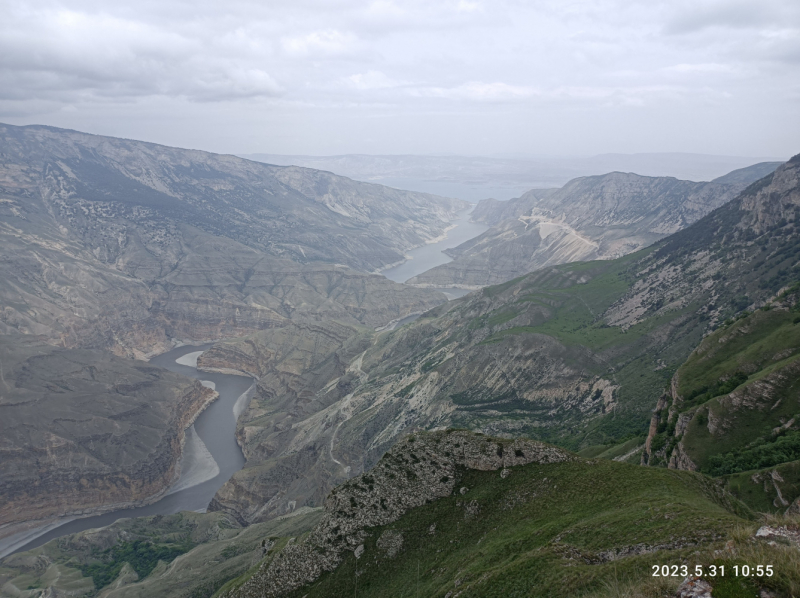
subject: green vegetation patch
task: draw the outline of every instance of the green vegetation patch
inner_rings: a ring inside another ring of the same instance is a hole
[[[81,565],[80,570],[84,576],[91,577],[97,590],[104,587],[116,579],[125,563],[128,563],[137,574],[140,580],[147,577],[161,560],[168,563],[178,556],[192,549],[192,544],[170,545],[155,545],[150,542],[141,540],[136,540],[131,542],[123,542],[101,552],[95,553],[96,561]]]
[[[784,308],[741,313],[738,318],[708,336],[677,371],[679,399],[674,410],[691,419],[682,436],[676,437],[677,414],[667,421],[668,408],[661,412],[658,433],[652,441],[653,453],[660,451],[664,457],[655,455],[650,464],[665,464],[679,441],[688,457],[704,472],[717,476],[765,468],[800,459],[800,438],[787,429],[800,422],[800,327],[794,321],[797,317],[796,306],[790,310]]]
[[[350,551],[338,568],[292,594],[295,598],[342,596],[412,598],[418,596],[442,598],[450,592],[461,592],[461,597],[570,597],[605,587],[604,583],[618,575],[646,578],[653,563],[681,562],[695,551],[724,538],[729,530],[748,521],[750,511],[700,474],[634,466],[607,461],[582,461],[514,467],[505,478],[497,471],[461,470],[454,494],[412,510],[390,525],[368,529],[364,553],[357,561]],[[662,551],[654,554],[644,552],[656,547]]]
[[[537,280],[535,285],[522,289],[525,293],[517,304],[534,303],[547,306],[553,313],[545,322],[535,326],[517,326],[496,332],[484,342],[493,342],[509,335],[531,333],[547,334],[566,344],[577,344],[597,349],[619,340],[625,335],[619,328],[608,326],[598,318],[630,288],[631,281],[624,275],[630,260],[622,259],[611,262],[590,262],[585,264],[564,266],[557,269],[565,272],[553,281],[554,286],[550,287]],[[499,324],[512,319],[517,314],[505,307],[487,317],[485,325]],[[564,287],[566,272],[583,275],[588,280],[576,284],[569,279],[572,284]]]
[[[771,467],[780,464],[800,459],[800,431],[792,431],[792,432],[780,434],[768,439],[759,438],[747,447],[741,447],[723,455],[713,455],[708,458],[702,472],[714,476],[718,476]]]
[[[706,339],[679,370],[679,392],[689,404],[699,403],[695,399],[703,396],[707,399],[731,392],[735,387],[729,389],[724,380],[744,382],[747,378],[775,363],[774,359],[780,352],[800,350],[800,326],[795,325],[794,320],[797,314],[792,311],[769,310],[745,314],[734,323],[715,332]]]

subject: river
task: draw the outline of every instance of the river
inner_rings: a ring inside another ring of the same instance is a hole
[[[455,223],[455,227],[449,230],[445,238],[437,242],[419,247],[408,252],[409,259],[400,265],[387,269],[380,273],[394,282],[403,282],[434,267],[453,261],[443,251],[457,246],[483,233],[489,228],[487,225],[471,222],[470,216],[474,207],[461,213]],[[465,295],[470,291],[457,288],[442,288],[441,291],[451,299]]]
[[[121,518],[174,514],[181,511],[204,511],[218,489],[245,464],[245,459],[235,439],[236,419],[243,409],[254,382],[249,378],[231,375],[201,372],[195,368],[197,355],[211,345],[201,346],[182,346],[150,359],[150,363],[201,381],[214,388],[221,395],[203,411],[188,430],[181,463],[181,475],[162,498],[150,505],[117,510],[95,516],[66,519],[19,536],[6,538],[0,546],[0,557],[39,546],[55,538],[89,529],[106,526]]]
[[[201,372],[196,369],[197,355],[212,345],[199,346],[182,346],[150,359],[150,363],[201,381],[215,389],[221,396],[200,414],[194,424],[188,429],[181,465],[181,475],[165,495],[151,505],[117,510],[89,517],[64,519],[44,527],[4,539],[0,544],[0,558],[13,553],[38,547],[55,538],[89,529],[106,526],[121,518],[174,514],[181,511],[204,511],[216,492],[246,462],[235,439],[236,420],[246,404],[247,393],[251,392],[253,380],[239,376]],[[381,272],[386,277],[397,282],[403,282],[436,266],[453,260],[442,251],[456,246],[483,233],[489,227],[469,221],[472,209],[463,211],[444,239],[409,251],[407,262]],[[456,288],[441,289],[451,299],[465,295],[469,291]],[[412,321],[419,315],[411,315],[393,324],[390,329]]]

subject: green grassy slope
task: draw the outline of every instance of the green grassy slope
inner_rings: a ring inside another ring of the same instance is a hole
[[[124,519],[104,528],[82,532],[54,540],[38,548],[12,555],[0,561],[0,598],[33,598],[46,595],[114,598],[208,598],[228,581],[241,575],[262,559],[262,539],[301,534],[316,524],[322,514],[317,510],[285,519],[256,524],[243,529],[231,516],[220,513],[203,514],[187,512],[164,516]]]
[[[660,422],[652,442],[651,464],[664,465],[684,455],[700,470],[713,476],[725,476],[730,490],[757,510],[768,511],[783,509],[800,494],[800,470],[797,465],[800,455],[800,311],[799,284],[794,284],[763,310],[744,312],[707,337],[677,371],[674,396],[657,415]]]
[[[577,450],[596,445],[609,445],[646,432],[652,409],[675,373],[707,334],[748,308],[759,307],[799,276],[795,266],[800,258],[797,210],[799,160],[794,160],[749,188],[739,197],[684,230],[647,249],[615,260],[569,264],[539,271],[478,292],[457,302],[434,309],[416,322],[380,340],[364,359],[364,368],[371,378],[367,393],[394,392],[395,398],[440,404],[447,414],[418,424],[463,427],[495,434],[522,434]],[[396,401],[391,408],[381,407],[365,425],[377,426],[403,408]],[[768,345],[778,339],[763,339]]]
[[[318,581],[295,592],[292,596],[322,597],[356,595],[362,597],[441,597],[458,590],[463,597],[570,596],[604,588],[604,583],[617,577],[646,580],[652,563],[680,563],[723,539],[733,527],[746,523],[750,513],[740,503],[721,493],[715,485],[699,474],[646,468],[605,461],[583,461],[514,467],[505,479],[499,472],[464,471],[457,486],[466,490],[411,511],[391,525],[369,529],[363,555],[357,560],[351,552],[334,572],[324,574]],[[398,538],[402,538],[396,555],[391,555],[386,547]]]

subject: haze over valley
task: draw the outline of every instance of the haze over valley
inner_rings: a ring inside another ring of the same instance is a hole
[[[77,0],[56,5],[37,0],[0,6],[0,555],[0,598],[268,598],[397,597],[774,598],[800,595],[800,125],[796,83],[800,13],[792,2],[618,4],[440,2],[236,3],[96,5]]]

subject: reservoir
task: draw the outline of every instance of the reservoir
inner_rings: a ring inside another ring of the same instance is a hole
[[[385,270],[380,273],[393,281],[402,283],[415,276],[435,267],[452,261],[452,259],[442,251],[457,246],[485,232],[489,227],[485,224],[470,222],[470,216],[474,207],[461,213],[455,223],[455,227],[449,230],[445,239],[419,247],[408,252],[409,260],[399,265]],[[463,296],[471,291],[455,288],[443,288],[442,291],[450,298]]]
[[[212,345],[199,346],[182,346],[150,359],[150,363],[204,382],[204,385],[214,388],[220,396],[204,410],[187,430],[181,465],[181,475],[163,497],[149,505],[118,510],[83,518],[72,518],[20,536],[6,538],[0,546],[0,557],[22,550],[29,550],[58,537],[94,528],[104,527],[121,518],[174,514],[181,511],[205,511],[216,492],[230,477],[244,465],[245,459],[235,439],[236,417],[244,407],[254,384],[252,379],[240,376],[201,372],[196,369],[197,354]]]

